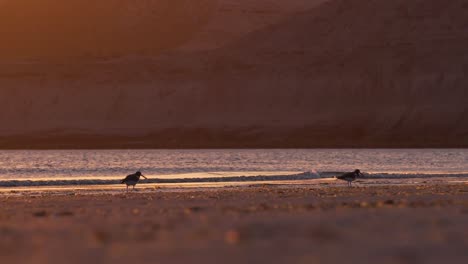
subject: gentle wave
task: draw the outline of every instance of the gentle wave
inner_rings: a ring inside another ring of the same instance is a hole
[[[468,173],[433,173],[429,174],[425,173],[371,173],[369,174],[364,174],[363,180],[367,178],[372,179],[402,179],[423,178],[445,178],[449,177],[456,178],[463,178],[468,177]]]
[[[305,172],[300,174],[278,175],[237,176],[219,177],[191,178],[173,178],[167,179],[157,178],[142,180],[140,184],[176,183],[208,183],[231,182],[253,182],[276,181],[293,181],[334,178],[336,175],[340,175],[342,172]],[[120,180],[116,179],[74,179],[52,180],[6,180],[0,181],[0,187],[29,187],[52,186],[82,186],[105,185],[120,184]],[[362,179],[400,179],[423,178],[442,178],[446,177],[459,178],[468,178],[468,173],[450,174],[420,174],[412,173],[408,174],[396,173],[366,173]]]

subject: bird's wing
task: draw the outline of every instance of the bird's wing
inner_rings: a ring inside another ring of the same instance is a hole
[[[348,178],[353,176],[351,174],[353,173],[346,173],[344,174],[340,175],[342,176],[337,176],[338,179],[343,179]]]
[[[129,175],[125,177],[126,178],[121,181],[124,181],[133,180],[134,176],[133,174],[131,175]]]

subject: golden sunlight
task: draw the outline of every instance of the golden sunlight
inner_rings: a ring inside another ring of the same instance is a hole
[[[207,21],[216,6],[217,0],[162,0],[140,1],[105,0],[96,1],[86,0],[2,0],[2,5],[0,9],[0,31],[2,38],[10,40],[0,42],[0,56],[13,58],[18,57],[28,58],[33,57],[76,56],[90,55],[99,56],[107,56],[125,52],[134,53],[143,52],[147,54],[156,54],[166,48],[176,46],[187,40],[191,35]]]

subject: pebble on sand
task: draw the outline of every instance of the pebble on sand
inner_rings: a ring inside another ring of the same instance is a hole
[[[225,233],[225,242],[228,244],[235,245],[240,243],[241,238],[240,233],[236,230],[230,230]]]

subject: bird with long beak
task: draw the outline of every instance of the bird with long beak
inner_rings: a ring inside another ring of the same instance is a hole
[[[121,184],[125,183],[126,185],[127,191],[128,193],[128,188],[131,184],[133,186],[133,190],[135,189],[135,185],[139,182],[140,178],[140,176],[144,178],[144,179],[148,179],[139,171],[136,172],[136,173],[126,176],[126,178],[121,181]]]
[[[359,171],[361,170],[357,169],[355,171],[346,173],[340,176],[335,177],[340,180],[343,180],[348,182],[348,186],[351,187],[353,181],[355,181],[360,175],[362,178],[363,174]]]

